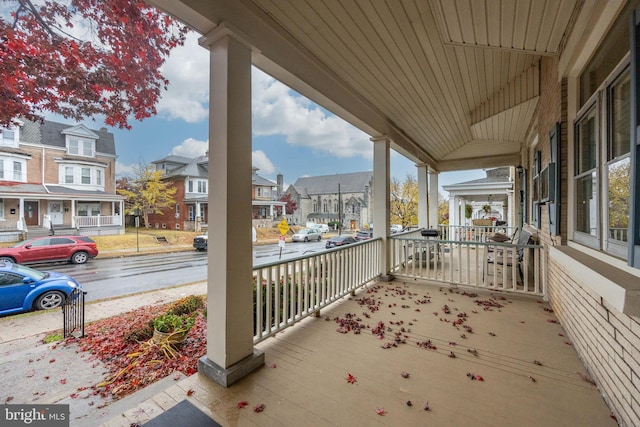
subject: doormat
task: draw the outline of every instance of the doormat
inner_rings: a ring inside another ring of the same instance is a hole
[[[143,424],[144,427],[203,427],[221,427],[219,424],[187,400],[183,400],[166,411]]]

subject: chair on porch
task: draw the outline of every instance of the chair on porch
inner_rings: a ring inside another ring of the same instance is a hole
[[[420,231],[423,238],[424,237],[426,244],[424,244],[419,240],[410,243],[405,247],[405,251],[409,250],[413,250],[413,254],[407,256],[407,261],[412,261],[425,263],[432,260],[436,256],[436,263],[440,263],[440,244],[430,240],[437,240],[440,236],[439,230],[429,229],[424,229]],[[402,263],[404,267],[406,264]]]
[[[531,243],[532,235],[527,230],[521,229],[515,244],[515,248],[512,249],[507,246],[499,246],[487,245],[486,250],[487,252],[483,274],[483,278],[489,275],[488,269],[490,264],[494,266],[494,275],[496,266],[511,267],[516,264],[520,283],[524,283],[522,264],[524,257],[525,246]],[[516,233],[514,233],[511,239],[512,246]],[[498,243],[499,240],[492,240]],[[504,239],[501,243],[506,242]],[[492,238],[496,239],[496,235]]]

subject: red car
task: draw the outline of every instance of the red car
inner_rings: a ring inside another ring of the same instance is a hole
[[[22,264],[49,262],[70,262],[76,264],[83,264],[89,259],[98,255],[98,251],[96,243],[88,237],[84,236],[49,236],[29,239],[18,243],[11,247],[5,248],[0,248],[0,261],[7,261]]]

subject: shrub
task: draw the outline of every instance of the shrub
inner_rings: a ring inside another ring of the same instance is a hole
[[[124,339],[127,342],[138,342],[145,341],[151,338],[153,335],[154,326],[153,325],[153,320],[149,320],[147,323],[142,326],[133,328],[125,334]]]
[[[190,316],[182,315],[176,315],[168,312],[157,317],[153,321],[153,327],[160,332],[169,333],[179,331],[189,331],[195,323],[195,315]]]
[[[169,313],[174,314],[179,316],[186,314],[190,314],[204,307],[204,299],[200,296],[190,295],[180,299],[173,304],[168,311]]]

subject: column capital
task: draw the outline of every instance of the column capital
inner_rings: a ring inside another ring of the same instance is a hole
[[[248,41],[248,37],[243,33],[232,25],[226,22],[222,22],[207,33],[199,38],[198,42],[200,46],[210,49],[215,43],[227,37],[231,38],[237,41],[248,49],[255,53],[260,51]]]
[[[381,135],[379,136],[371,137],[370,140],[375,143],[376,142],[390,142],[391,140],[391,138],[387,135]]]

